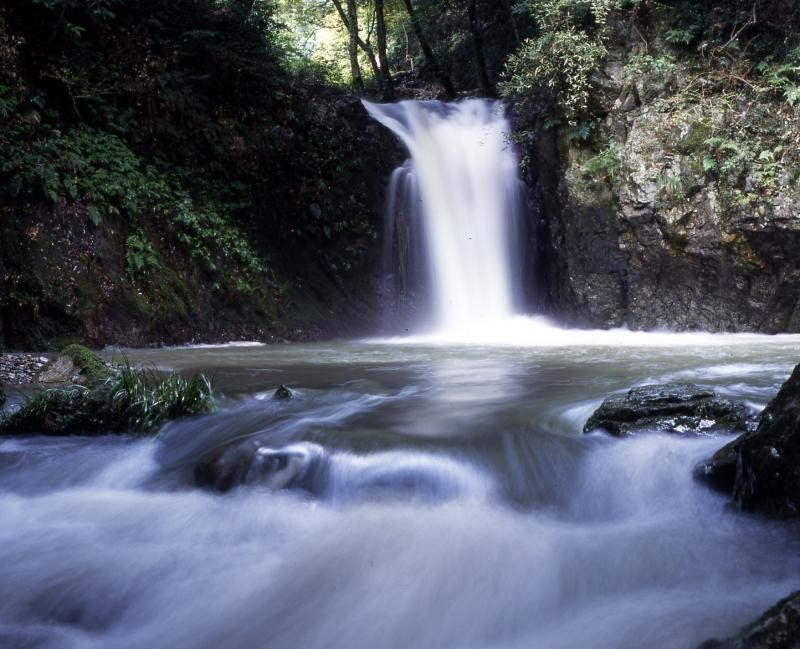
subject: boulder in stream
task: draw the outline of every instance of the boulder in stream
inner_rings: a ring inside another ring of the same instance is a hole
[[[800,649],[800,590],[779,602],[767,611],[758,619],[741,630],[736,636],[723,640],[712,639],[701,644],[697,649]]]
[[[276,390],[273,396],[275,399],[282,400],[289,400],[295,398],[295,394],[294,391],[285,385],[281,384]]]
[[[696,476],[718,489],[731,493],[740,510],[758,512],[782,518],[792,518],[800,516],[800,365],[798,365],[775,397],[762,412],[756,429],[741,436],[721,449],[697,468]]]
[[[713,390],[702,388],[692,384],[671,383],[635,387],[622,396],[614,396],[607,398],[588,420],[583,429],[586,433],[596,430],[603,430],[614,436],[623,437],[645,433],[662,432],[693,436],[745,432],[753,427],[753,419],[744,403],[719,397]]]
[[[265,446],[254,440],[247,440],[242,443],[216,449],[202,458],[194,467],[194,481],[196,485],[224,492],[245,484],[256,484],[275,490],[289,488],[311,489],[318,473],[324,469],[324,450],[319,446],[305,441],[276,449]]]

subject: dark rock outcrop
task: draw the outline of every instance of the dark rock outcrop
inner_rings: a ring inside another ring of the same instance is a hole
[[[194,467],[194,481],[196,485],[224,492],[245,484],[255,484],[274,489],[295,488],[311,490],[318,474],[324,470],[324,451],[317,445],[303,442],[276,449],[265,446],[254,440],[248,440],[242,443],[216,449],[199,460]]]
[[[276,390],[274,394],[274,398],[280,400],[287,400],[295,398],[295,392],[285,385],[281,384]]]
[[[538,290],[543,309],[574,325],[597,327],[626,325],[632,329],[667,328],[677,330],[800,332],[800,257],[793,253],[800,244],[800,188],[795,181],[800,163],[794,149],[783,145],[786,124],[782,102],[761,93],[727,102],[728,87],[699,76],[691,56],[673,61],[671,48],[663,46],[663,34],[668,28],[657,19],[649,26],[631,27],[633,20],[609,21],[614,34],[604,66],[594,75],[590,101],[593,112],[592,131],[581,132],[564,120],[559,128],[552,128],[552,118],[535,121],[521,110],[517,122],[533,172],[527,183],[542,203],[539,237]],[[643,34],[653,47],[646,56],[672,62],[666,69],[644,65],[638,47]],[[684,90],[698,83],[710,88],[707,94],[687,96]]]
[[[697,649],[800,649],[800,590],[781,601],[764,613],[760,618],[743,629],[734,637],[723,640],[709,640],[701,644]]]
[[[759,420],[756,430],[748,432],[721,449],[711,459],[699,465],[696,475],[718,489],[732,493],[737,506],[744,511],[753,511],[784,518],[800,516],[800,365],[798,365],[775,397],[764,410]]]
[[[664,432],[685,435],[707,435],[747,431],[752,422],[746,406],[742,403],[718,397],[713,390],[704,389],[692,384],[660,384],[633,388],[624,395],[609,397],[591,416],[584,427],[585,432],[601,429],[619,438],[643,433]]]

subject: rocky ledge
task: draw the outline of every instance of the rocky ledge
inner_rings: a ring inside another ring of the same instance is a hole
[[[747,408],[743,403],[719,397],[713,390],[705,389],[692,384],[671,383],[635,387],[622,396],[608,397],[589,419],[583,429],[586,433],[596,430],[603,430],[612,435],[620,437],[656,432],[671,433],[682,435],[715,435],[721,433],[742,433],[754,428],[754,421]]]
[[[702,644],[696,649],[797,649],[800,645],[800,592],[799,590],[778,603],[763,614],[760,618],[743,629],[734,637],[723,640],[711,639]]]
[[[794,518],[800,516],[800,365],[798,365],[775,397],[762,412],[756,429],[746,433],[721,449],[696,469],[696,476],[715,488],[732,494],[735,504],[742,510],[762,513],[782,518]]]

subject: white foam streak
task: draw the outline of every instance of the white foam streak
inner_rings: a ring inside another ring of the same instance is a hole
[[[439,329],[410,336],[372,339],[367,342],[403,345],[474,345],[520,347],[571,347],[575,346],[620,347],[696,347],[711,346],[775,344],[794,344],[800,348],[800,334],[769,335],[753,333],[730,333],[651,331],[635,331],[625,328],[607,329],[571,329],[559,327],[546,317],[518,315],[478,322],[468,322],[459,326],[443,330]]]

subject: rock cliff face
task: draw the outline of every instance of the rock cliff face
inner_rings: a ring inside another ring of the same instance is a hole
[[[800,257],[794,253],[800,242],[800,195],[795,110],[767,92],[735,89],[707,69],[701,69],[695,58],[642,53],[639,37],[621,28],[620,42],[593,83],[594,120],[568,125],[540,119],[526,152],[542,203],[544,219],[540,225],[540,292],[547,309],[568,323],[580,325],[739,331],[800,331]]]
[[[798,365],[778,393],[761,414],[757,429],[746,433],[721,449],[709,460],[698,466],[697,476],[715,488],[731,493],[736,504],[740,509],[785,518],[796,518],[800,513],[800,365]]]

